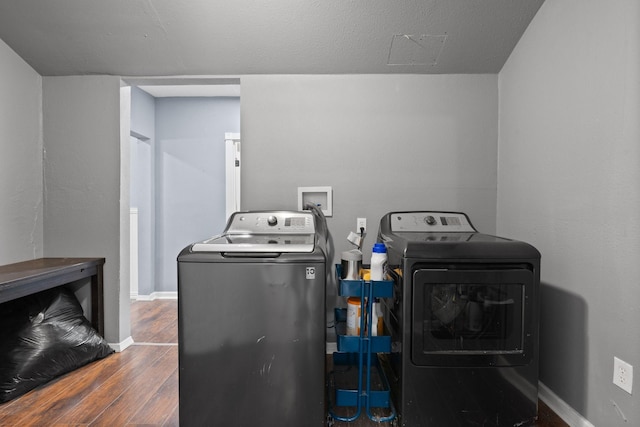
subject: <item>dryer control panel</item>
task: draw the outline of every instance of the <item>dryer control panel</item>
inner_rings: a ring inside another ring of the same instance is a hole
[[[392,232],[476,232],[469,219],[464,213],[458,212],[422,211],[412,212],[396,212],[391,214],[390,223]]]

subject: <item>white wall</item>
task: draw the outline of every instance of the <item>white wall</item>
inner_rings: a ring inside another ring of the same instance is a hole
[[[52,257],[105,257],[104,275],[105,337],[110,343],[119,343],[129,337],[129,309],[121,310],[120,306],[126,304],[129,298],[128,280],[121,280],[121,276],[128,277],[128,264],[121,266],[120,255],[123,249],[120,244],[122,233],[128,248],[128,224],[129,206],[128,193],[121,206],[120,169],[121,161],[128,172],[128,150],[122,159],[120,148],[120,78],[111,76],[72,76],[68,77],[43,77],[43,129],[46,158],[44,164],[45,187],[44,230],[44,255]],[[125,137],[128,144],[128,125]]]
[[[0,39],[0,265],[42,257],[43,251],[43,183],[42,162],[43,150],[41,119],[42,89],[42,78],[33,69]]]
[[[246,76],[241,79],[242,89],[243,190],[242,209],[297,209],[297,186],[333,186],[333,216],[327,220],[335,245],[336,262],[342,251],[353,248],[346,240],[349,231],[356,231],[356,217],[367,217],[369,232],[365,244],[365,262],[369,262],[370,248],[375,241],[380,218],[389,211],[423,209],[459,210],[467,212],[479,231],[495,233],[496,180],[498,109],[497,75],[356,75],[304,76],[284,75],[280,76]]]
[[[499,75],[500,107],[500,130],[498,176],[497,232],[533,243],[542,253],[541,381],[583,417],[596,426],[640,425],[640,403],[635,389],[639,386],[637,374],[633,397],[612,384],[614,355],[640,368],[640,335],[635,327],[640,323],[640,58],[640,4],[635,0],[595,1],[574,0],[548,1],[541,8]]]

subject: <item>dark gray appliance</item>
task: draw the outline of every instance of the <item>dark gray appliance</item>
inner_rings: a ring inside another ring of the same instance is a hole
[[[395,282],[393,301],[384,305],[385,324],[392,337],[392,351],[385,365],[401,426],[415,427],[446,426],[522,426],[534,424],[537,414],[538,390],[538,329],[540,253],[529,244],[499,237],[478,233],[464,213],[423,211],[419,212],[391,212],[381,219],[378,239],[387,245],[390,270]]]
[[[238,212],[232,215],[223,234],[187,247],[178,256],[179,399],[181,427],[198,426],[252,427],[257,426],[319,426],[325,424],[325,289],[326,277],[325,236],[318,231],[317,217],[311,212],[266,211],[262,212]]]

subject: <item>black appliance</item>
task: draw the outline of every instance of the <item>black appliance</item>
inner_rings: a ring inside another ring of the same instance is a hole
[[[394,300],[382,301],[386,325],[392,337],[392,350],[385,364],[401,426],[412,427],[455,426],[524,426],[533,424],[537,417],[538,389],[538,345],[540,252],[527,243],[479,233],[464,212],[390,212],[381,219],[378,239],[387,245],[390,273],[394,280]]]

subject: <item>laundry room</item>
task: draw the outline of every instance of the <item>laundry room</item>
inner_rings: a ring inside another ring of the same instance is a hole
[[[363,263],[368,264],[382,218],[389,212],[437,210],[466,213],[478,231],[526,242],[540,251],[539,398],[569,425],[583,427],[640,425],[640,403],[628,383],[617,387],[614,359],[640,366],[640,338],[631,325],[640,323],[640,265],[640,145],[640,5],[631,0],[581,2],[545,0],[495,71],[482,68],[490,54],[464,53],[480,66],[452,73],[423,71],[367,72],[367,67],[331,69],[314,62],[315,73],[274,66],[257,72],[237,70],[232,67],[175,72],[188,82],[189,74],[214,80],[232,75],[239,80],[239,128],[242,138],[242,210],[298,210],[297,188],[323,186],[332,188],[332,215],[326,218],[333,250],[332,267],[340,263],[340,253],[353,247],[346,239],[360,217],[367,221]],[[129,258],[129,161],[132,89],[126,78],[136,74],[133,67],[119,73],[103,62],[101,73],[83,68],[65,73],[50,59],[50,71],[40,71],[22,51],[22,42],[0,29],[0,199],[0,265],[45,257],[104,256],[104,338],[125,355],[131,337]],[[184,245],[209,236],[187,236]],[[257,63],[264,60],[263,53],[252,58]],[[334,288],[328,298],[339,299]]]

